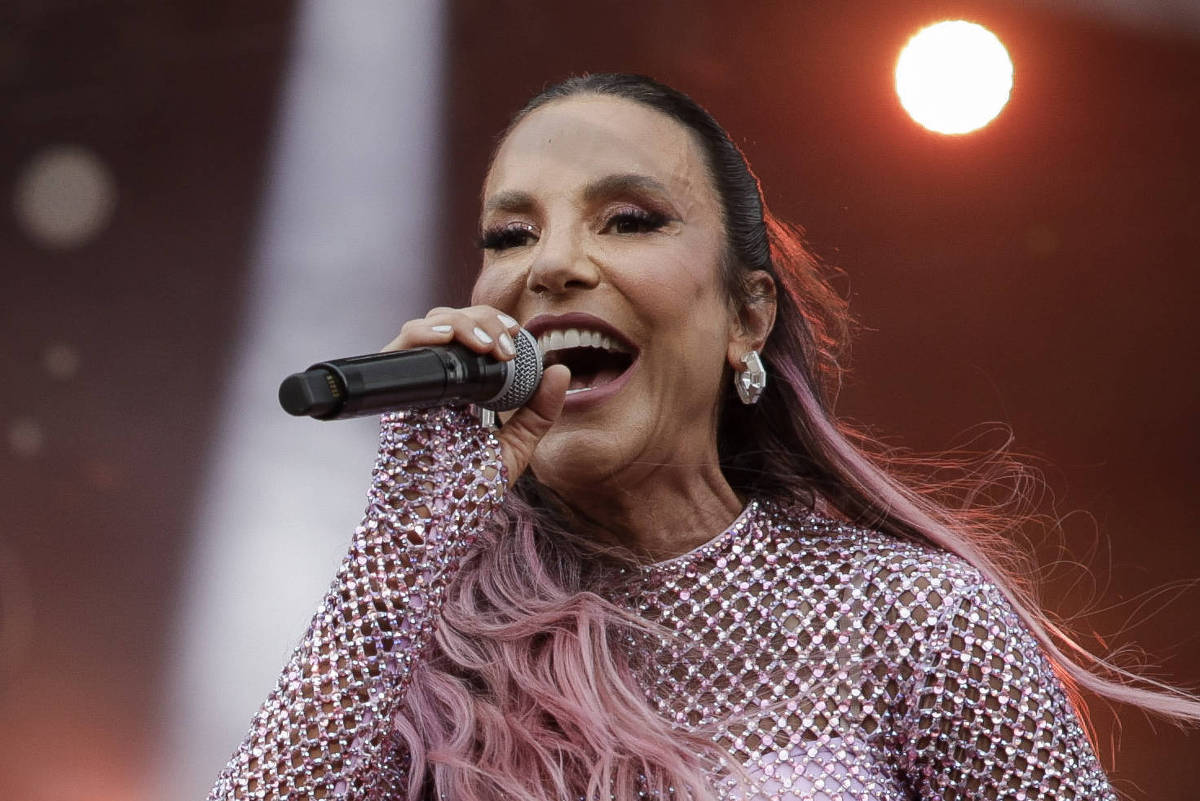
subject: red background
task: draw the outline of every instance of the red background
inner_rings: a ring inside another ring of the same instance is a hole
[[[445,299],[462,300],[473,273],[477,189],[494,136],[511,112],[542,85],[577,71],[643,71],[690,92],[713,111],[748,153],[777,215],[803,225],[817,254],[845,271],[853,310],[864,326],[839,411],[916,450],[943,450],[985,420],[1010,424],[1019,449],[1040,459],[1061,513],[1070,512],[1062,533],[1038,542],[1043,559],[1057,559],[1056,536],[1091,572],[1057,571],[1046,589],[1047,604],[1075,620],[1088,645],[1139,643],[1158,674],[1186,684],[1200,678],[1198,509],[1196,307],[1200,294],[1200,29],[1144,28],[1028,4],[849,1],[840,3],[654,2],[571,3],[462,0],[449,5],[443,193]],[[50,253],[25,237],[7,212],[0,221],[0,365],[11,383],[0,399],[2,423],[30,414],[51,422],[47,446],[37,457],[0,453],[0,542],[36,612],[28,638],[0,664],[0,770],[5,798],[42,798],[28,778],[60,770],[64,760],[94,779],[91,792],[60,797],[118,797],[144,769],[166,709],[164,665],[199,477],[215,420],[206,392],[232,351],[267,149],[295,9],[283,0],[251,4],[211,1],[167,4],[12,2],[0,32],[0,185],[8,191],[25,160],[47,141],[84,142],[105,159],[121,182],[120,206],[105,235],[80,250]],[[1012,103],[990,127],[961,139],[929,134],[908,121],[890,89],[891,68],[901,43],[922,25],[950,15],[983,22],[1007,43],[1018,70]],[[1192,799],[1198,741],[1129,709],[1096,704],[1094,717],[1103,757],[1120,789],[1142,799]],[[63,338],[86,344],[85,370],[65,385],[33,370],[45,345]],[[1171,603],[1139,602],[1164,587]]]

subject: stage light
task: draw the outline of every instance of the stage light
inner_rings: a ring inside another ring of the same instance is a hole
[[[1005,47],[995,35],[980,25],[960,20],[940,22],[925,28],[912,37],[904,47],[897,62],[895,74],[896,89],[902,105],[914,120],[928,129],[945,134],[964,134],[981,128],[997,116],[1008,101],[1013,84],[1013,66]]]
[[[81,246],[94,238],[108,222],[116,206],[116,182],[110,170],[92,151],[78,146],[54,146],[45,149],[33,157],[18,176],[14,200],[14,209],[19,222],[29,236],[43,246],[54,249],[66,249]]]
[[[75,376],[80,366],[80,357],[78,349],[71,345],[63,343],[48,345],[44,350],[42,356],[42,364],[47,373],[58,380],[67,380]]]
[[[36,456],[43,449],[44,435],[42,427],[37,421],[27,418],[18,418],[10,423],[8,429],[8,442],[10,450],[15,455],[28,458]]]

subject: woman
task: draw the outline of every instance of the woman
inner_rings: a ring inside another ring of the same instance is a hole
[[[741,153],[705,111],[674,90],[637,76],[599,75],[568,80],[533,99],[515,118],[493,158],[483,191],[482,266],[469,309],[440,308],[404,326],[392,349],[456,342],[507,360],[519,325],[538,337],[550,365],[534,398],[493,432],[460,408],[386,415],[367,514],[321,611],[210,797],[617,799],[651,798],[882,799],[1113,799],[1063,686],[1077,684],[1184,719],[1196,719],[1199,706],[1185,694],[1138,690],[1094,675],[1067,658],[1062,639],[998,563],[984,515],[951,514],[876,466],[830,416],[844,309],[789,230],[771,220]]]

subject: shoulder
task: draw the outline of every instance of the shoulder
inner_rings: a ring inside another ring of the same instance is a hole
[[[1015,650],[1046,670],[1041,649],[1000,586],[963,558],[935,546],[852,525],[808,512],[779,506],[771,510],[776,519],[777,552],[786,556],[793,582],[807,584],[817,593],[829,599],[826,610],[838,609],[839,629],[852,634],[851,641],[858,641],[864,658],[886,662],[902,677],[912,679],[967,649],[975,660],[1010,659]]]
[[[964,599],[986,597],[1007,610],[1001,591],[979,569],[961,557],[930,544],[902,538],[872,529],[856,526],[829,518],[805,509],[778,504],[768,504],[780,550],[787,554],[794,568],[805,572],[814,571],[825,574],[830,582],[851,584],[867,599],[896,610],[923,611],[939,617]]]
[[[918,683],[925,677],[969,669],[996,676],[1004,673],[1057,683],[1049,659],[1002,587],[965,559],[930,544],[916,542],[809,514],[792,520],[788,535],[804,546],[794,568],[799,572],[825,576],[841,598],[851,599],[846,608],[853,608],[866,642],[903,677]]]
[[[886,702],[903,757],[904,773],[920,798],[961,798],[964,786],[978,789],[972,798],[1114,798],[1050,659],[1000,587],[963,558],[934,547],[809,514],[776,508],[777,549],[792,556],[789,568],[798,581],[828,582],[822,592],[833,601],[823,608],[842,615],[832,639],[820,640],[823,648],[836,648],[840,665],[857,663],[865,672],[889,677]]]

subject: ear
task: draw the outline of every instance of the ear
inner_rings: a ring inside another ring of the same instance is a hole
[[[765,271],[757,270],[747,275],[748,300],[737,309],[731,324],[730,340],[727,353],[728,364],[736,371],[744,370],[742,357],[751,350],[761,351],[774,325],[777,306],[776,284],[772,276]]]

